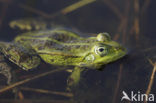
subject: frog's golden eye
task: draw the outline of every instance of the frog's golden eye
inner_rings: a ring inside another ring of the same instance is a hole
[[[103,42],[112,40],[111,39],[111,38],[109,34],[105,32],[106,33],[99,33],[97,36],[97,40]]]
[[[106,55],[108,52],[108,48],[104,47],[95,47],[95,54],[102,56]]]

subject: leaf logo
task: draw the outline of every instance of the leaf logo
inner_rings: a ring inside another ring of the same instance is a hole
[[[121,101],[125,99],[131,101],[126,92],[125,91],[121,92],[123,93],[123,98],[122,96]]]

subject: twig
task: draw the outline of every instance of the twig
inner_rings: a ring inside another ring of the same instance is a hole
[[[9,3],[6,2],[5,5],[4,3],[1,11],[0,20],[0,28],[1,28],[3,20],[5,17],[9,4]]]
[[[123,23],[122,36],[122,41],[124,45],[126,42],[126,35],[127,27],[128,19],[126,17],[125,20],[124,19]]]
[[[19,4],[19,8],[20,7],[29,11],[33,13],[35,13],[45,18],[51,18],[51,15],[48,14],[44,12],[33,8],[29,6],[23,4]],[[54,15],[53,14],[53,16],[54,16]]]
[[[97,0],[80,0],[80,1],[73,4],[61,10],[60,12],[65,15],[66,14],[71,12],[75,10],[88,4],[91,3],[95,2]]]
[[[144,50],[141,50],[144,52],[149,51],[153,49],[156,49],[156,46],[152,46],[154,47],[150,47]]]
[[[24,96],[22,92],[20,91],[19,90],[18,95],[19,99],[22,100],[24,99]]]
[[[118,39],[120,37],[120,35],[118,34],[122,33],[122,40],[124,44],[126,41],[126,35],[128,20],[128,12],[130,8],[130,2],[131,1],[127,0],[125,6],[125,10],[122,18],[119,25],[117,30],[117,34],[115,34],[114,39]],[[118,37],[118,38],[117,38],[117,37]]]
[[[117,40],[120,36],[120,34],[122,30],[122,27],[123,29],[126,23],[124,22],[126,21],[125,18],[121,20],[117,30],[117,32],[113,38],[113,40]]]
[[[155,74],[156,70],[156,62],[154,63],[149,59],[150,64],[152,64],[154,66],[150,79],[147,90],[146,91],[146,95],[149,95],[150,92],[153,84]],[[147,102],[144,98],[144,103],[148,103]]]
[[[148,58],[149,63],[154,66],[155,66],[155,65],[150,58],[149,60]]]
[[[123,68],[123,64],[120,64],[120,69],[118,75],[117,83],[114,94],[113,98],[113,102],[111,103],[116,103],[117,94],[119,89],[121,78]]]
[[[33,77],[29,78],[26,79],[15,83],[11,85],[5,87],[1,89],[0,88],[0,93],[4,92],[15,87],[23,84],[33,80],[47,75],[61,71],[66,70],[63,68],[58,68],[60,69],[56,69],[48,72],[43,73]]]
[[[121,12],[116,5],[115,5],[110,1],[112,0],[102,0],[112,11],[116,14],[119,19],[120,19],[124,18],[123,14]]]
[[[115,40],[115,41],[119,39],[120,35],[118,32],[116,35],[115,33],[115,37],[114,35],[113,40]]]
[[[62,92],[52,91],[41,89],[32,88],[24,87],[20,87],[20,89],[27,91],[31,91],[41,93],[51,94],[60,95],[67,97],[73,97],[73,94],[72,93]]]
[[[126,0],[125,3],[126,1],[124,14],[125,15],[125,19],[123,19],[124,25],[122,29],[123,30],[122,39],[124,45],[126,42],[126,34],[127,30],[128,20],[129,15],[127,14],[129,14],[130,6],[130,0]],[[124,20],[125,20],[125,21],[124,22]]]
[[[145,0],[143,5],[141,9],[141,14],[144,14],[149,6],[151,2],[151,0]]]
[[[135,14],[134,21],[134,26],[135,36],[136,34],[135,39],[138,40],[139,39],[140,29],[139,16],[140,9],[139,0],[134,0],[134,10]]]
[[[47,19],[53,18],[61,14],[65,15],[79,8],[94,2],[97,0],[81,0],[71,5],[66,7],[59,11],[53,14],[48,14],[44,12],[33,8],[23,4],[19,4],[20,7],[29,11],[37,14],[45,18],[49,18]]]

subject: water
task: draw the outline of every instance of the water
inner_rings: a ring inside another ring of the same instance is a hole
[[[6,1],[0,3],[0,19],[2,22],[0,25],[0,40],[5,41],[11,41],[17,35],[22,32],[16,29],[11,29],[8,25],[10,21],[23,18],[31,17],[36,18],[41,17],[45,20],[54,22],[67,28],[78,32],[82,32],[81,36],[91,35],[92,37],[96,33],[102,32],[106,32],[110,33],[111,37],[125,46],[129,51],[127,55],[123,58],[113,63],[107,65],[103,67],[102,66],[103,70],[99,71],[95,70],[88,70],[82,74],[80,85],[74,88],[71,93],[75,96],[66,96],[69,94],[62,95],[62,91],[67,93],[66,81],[70,73],[63,71],[58,72],[30,81],[19,86],[18,88],[21,88],[22,95],[19,94],[21,99],[26,102],[41,103],[49,102],[60,103],[65,103],[71,101],[77,103],[120,103],[123,95],[122,92],[125,91],[129,96],[133,90],[136,93],[145,94],[149,85],[150,79],[152,73],[153,67],[148,60],[155,62],[156,58],[155,52],[156,50],[155,44],[156,44],[155,40],[156,36],[155,23],[156,14],[154,13],[156,0],[151,0],[149,6],[145,7],[145,10],[143,9],[145,0],[134,3],[134,0],[112,0],[113,4],[108,0],[97,0],[97,1],[80,8],[65,15],[61,14],[53,18],[46,17],[40,12],[33,12],[33,8],[48,14],[54,14],[73,3],[78,2],[78,0],[67,0],[69,1],[61,0],[12,0],[10,4]],[[20,69],[15,65],[11,65],[15,68],[16,74],[19,80],[23,80],[57,68],[65,68],[63,67],[52,66],[45,63],[42,63],[38,68],[27,72]],[[10,90],[0,94],[0,103],[14,102],[14,93]],[[153,83],[150,93],[152,94],[156,93],[156,82],[155,77]],[[1,89],[6,83],[6,79],[1,75],[0,83]],[[57,91],[60,94],[54,93],[49,93],[47,91]],[[134,5],[140,7],[138,12],[136,7],[134,10]],[[140,23],[139,27],[138,28],[137,23]],[[135,27],[134,24],[135,19],[136,21]],[[125,100],[121,102],[129,102]],[[71,67],[64,67],[67,68],[73,68]],[[42,89],[46,91],[40,91]],[[123,18],[120,17],[122,14]],[[118,13],[117,9],[120,11]],[[35,89],[40,89],[38,91]],[[148,1],[146,4],[148,5]]]

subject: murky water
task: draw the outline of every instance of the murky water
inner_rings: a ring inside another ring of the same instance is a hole
[[[156,36],[155,23],[156,14],[154,14],[156,0],[151,0],[148,2],[145,0],[140,1],[136,0],[98,0],[68,13],[64,13],[60,14],[62,9],[79,1],[79,0],[12,0],[2,1],[0,3],[0,41],[11,41],[16,36],[23,32],[17,29],[13,29],[8,26],[9,22],[13,20],[26,18],[28,17],[37,18],[41,18],[48,22],[54,22],[54,24],[60,25],[77,32],[81,32],[80,35],[83,36],[95,36],[94,34],[101,32],[106,32],[110,33],[111,37],[125,46],[128,50],[128,54],[123,58],[115,62],[102,67],[104,69],[100,71],[94,70],[88,70],[83,73],[81,77],[81,81],[79,85],[71,90],[72,91],[67,91],[67,79],[70,73],[65,72],[60,70],[59,72],[54,73],[29,81],[16,87],[21,89],[17,97],[17,102],[19,101],[19,97],[25,103],[70,103],[120,103],[123,95],[124,90],[130,98],[132,91],[137,95],[136,100],[141,100],[141,94],[145,94],[150,87],[149,85],[151,76],[154,66],[150,62],[151,60],[154,64],[156,61],[156,44],[155,40]],[[61,67],[53,66],[43,63],[38,68],[28,71],[24,71],[15,65],[11,64],[19,81],[27,79],[55,69],[66,68],[73,68],[71,67]],[[0,103],[10,103],[14,102],[15,96],[11,89],[10,90],[0,93]],[[156,78],[154,77],[150,92],[150,94],[156,94]],[[6,80],[4,76],[0,75],[0,82],[1,90],[6,84]],[[121,101],[124,103],[130,102],[126,100]],[[134,100],[129,101],[133,102]]]

